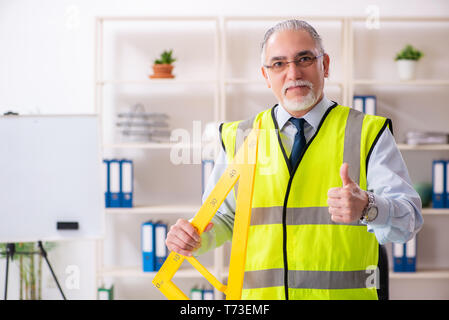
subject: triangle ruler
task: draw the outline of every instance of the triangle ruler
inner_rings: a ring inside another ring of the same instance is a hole
[[[196,258],[184,256],[175,252],[171,252],[151,283],[169,299],[174,300],[190,299],[171,280],[185,259],[191,263],[216,289],[225,294],[227,300],[240,300],[243,283],[248,234],[250,223],[252,202],[257,156],[257,152],[260,130],[260,120],[259,120],[235,155],[233,161],[229,163],[225,171],[191,222],[200,235],[209,223],[236,183],[239,181],[234,224],[228,282],[225,286],[199,262]]]

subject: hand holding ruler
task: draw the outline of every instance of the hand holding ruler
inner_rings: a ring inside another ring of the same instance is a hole
[[[152,282],[168,299],[175,300],[189,299],[171,280],[185,259],[191,263],[216,289],[224,293],[228,300],[241,300],[246,254],[248,233],[250,224],[253,190],[257,157],[257,152],[260,129],[260,119],[244,142],[231,162],[193,219],[191,223],[197,230],[200,236],[238,180],[239,184],[236,205],[229,273],[227,286],[223,284],[193,257],[187,257],[175,252],[171,252]]]

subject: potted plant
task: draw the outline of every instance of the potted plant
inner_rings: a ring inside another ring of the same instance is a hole
[[[36,246],[36,242],[29,242],[25,243],[15,243],[15,254],[11,261],[18,261],[19,277],[19,296],[20,300],[42,300],[42,256]],[[0,258],[6,257],[6,243],[0,243]],[[45,242],[43,246],[47,252],[55,247],[57,245],[52,242]]]
[[[412,46],[412,45],[408,44],[396,55],[395,60],[397,64],[399,76],[400,80],[413,80],[415,77],[416,66],[417,62],[423,55],[423,53]]]
[[[158,78],[174,78],[172,71],[174,67],[172,63],[176,61],[176,59],[172,57],[173,50],[166,50],[164,51],[163,51],[159,58],[155,60],[153,66],[153,70],[154,74],[149,76],[153,79]]]

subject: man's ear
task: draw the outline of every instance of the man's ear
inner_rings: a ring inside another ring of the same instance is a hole
[[[327,78],[329,77],[329,72],[330,58],[328,54],[324,54],[323,57],[323,63],[324,77]]]
[[[267,83],[268,88],[271,88],[271,82],[265,68],[262,65],[261,70],[262,74],[265,79],[266,85]]]

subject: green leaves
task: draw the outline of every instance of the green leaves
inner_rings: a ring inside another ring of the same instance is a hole
[[[155,64],[171,64],[176,61],[176,59],[172,57],[173,50],[168,50],[170,51],[164,50],[160,57],[160,58],[155,60],[154,63]]]
[[[423,55],[423,53],[412,46],[413,45],[407,44],[396,56],[395,61],[400,60],[413,60],[418,61]]]
[[[23,253],[38,252],[38,250],[36,242],[24,242],[22,243],[16,243],[15,248],[15,250],[17,254]],[[44,241],[43,246],[46,251],[49,251],[56,247],[56,243],[54,242],[45,242]],[[0,258],[6,257],[6,243],[0,243]]]

